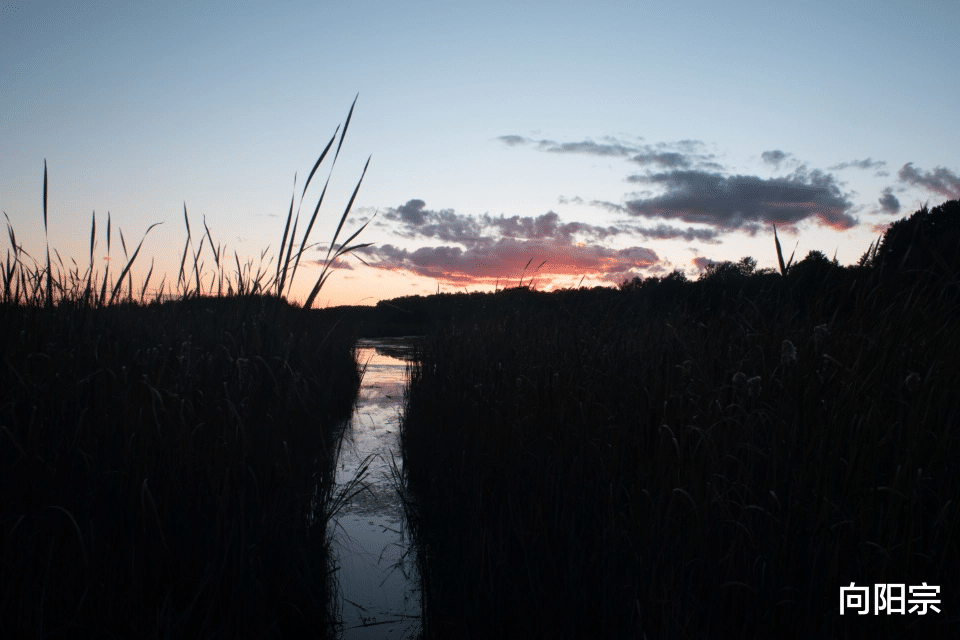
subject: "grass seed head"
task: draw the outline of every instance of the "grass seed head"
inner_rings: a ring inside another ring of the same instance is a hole
[[[814,327],[814,341],[815,347],[818,351],[829,337],[829,332],[826,324],[822,324]]]
[[[797,354],[796,349],[792,342],[788,340],[784,340],[782,343],[781,354],[781,362],[784,364],[792,364],[797,362]]]
[[[914,372],[910,372],[904,381],[904,385],[908,390],[912,391],[916,391],[919,387],[921,382],[921,378],[918,373]]]

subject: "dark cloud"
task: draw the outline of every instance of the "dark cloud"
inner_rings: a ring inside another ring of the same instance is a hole
[[[516,215],[508,218],[502,215],[495,217],[484,215],[480,218],[487,228],[494,229],[501,235],[509,237],[528,239],[558,239],[568,243],[574,236],[586,238],[593,240],[602,240],[622,234],[624,230],[612,225],[607,227],[578,222],[561,223],[559,215],[551,211],[536,217],[522,217]]]
[[[498,138],[500,141],[509,146],[517,146],[523,144],[527,144],[533,141],[530,140],[521,136],[513,135],[499,136]]]
[[[627,212],[624,206],[613,202],[597,200],[592,200],[588,202],[578,196],[573,198],[561,198],[560,200],[561,204],[573,203],[576,204],[587,204],[590,206],[603,209],[613,213],[627,213]]]
[[[538,144],[542,150],[557,153],[580,153],[601,156],[609,156],[620,157],[625,156],[632,152],[635,148],[617,143],[609,144],[603,144],[590,141],[559,143],[548,141],[542,141]]]
[[[875,161],[870,158],[863,160],[856,160],[845,162],[829,167],[828,170],[841,170],[849,168],[868,169],[879,169],[887,164],[885,161]]]
[[[692,259],[693,264],[696,266],[699,271],[705,271],[710,265],[715,263],[715,261],[703,256],[699,256]]]
[[[537,216],[471,215],[459,214],[450,209],[430,210],[422,200],[414,199],[398,207],[387,209],[382,218],[398,226],[398,234],[405,238],[440,241],[441,245],[409,250],[389,245],[365,248],[360,252],[367,263],[374,268],[406,271],[456,284],[488,284],[518,276],[527,262],[546,263],[538,272],[538,278],[550,280],[587,275],[614,283],[634,277],[659,262],[659,257],[652,250],[637,246],[626,249],[612,249],[599,244],[620,235],[637,235],[634,230],[625,226],[606,226],[577,222],[565,222],[553,211]]]
[[[538,240],[519,240],[512,238],[502,238],[487,246],[479,246],[466,249],[448,246],[425,247],[414,250],[401,249],[390,244],[362,249],[364,260],[372,267],[391,270],[401,270],[455,284],[492,284],[521,276],[528,262],[535,264],[546,263],[535,272],[538,278],[549,280],[587,275],[615,284],[642,274],[643,270],[655,265],[661,260],[654,251],[639,246],[616,250],[596,245],[552,243]],[[526,275],[531,276],[534,272],[527,270]]]
[[[900,212],[901,205],[897,197],[892,192],[892,188],[888,188],[884,189],[883,194],[879,199],[879,203],[883,212],[889,214],[896,214]]]
[[[655,152],[651,151],[635,155],[631,159],[641,166],[645,165],[654,164],[664,168],[689,168],[691,163],[690,157],[684,154],[677,152]]]
[[[550,140],[536,140],[514,135],[500,136],[498,139],[509,146],[530,145],[541,151],[555,153],[576,153],[607,157],[625,157],[642,166],[652,165],[666,169],[690,168],[713,169],[723,168],[714,161],[715,155],[704,152],[705,146],[703,142],[695,140],[683,140],[671,143],[660,143],[653,145],[628,143],[609,137],[604,139],[606,143],[598,143],[591,140],[563,143]]]
[[[640,150],[637,146],[628,145],[612,139],[606,144],[589,141],[561,143],[549,140],[537,140],[515,135],[507,135],[496,138],[509,146],[528,145],[534,145],[538,150],[557,153],[579,153],[602,156],[625,157]]]
[[[692,242],[697,240],[712,244],[718,243],[717,237],[723,234],[716,229],[708,228],[698,228],[688,227],[684,229],[663,224],[650,228],[639,227],[634,230],[637,234],[647,239],[654,239],[658,240],[675,239],[681,238],[688,242]]]
[[[436,210],[427,210],[423,200],[413,199],[398,207],[389,209],[381,215],[385,220],[399,222],[401,227],[398,233],[405,238],[426,238],[469,245],[481,244],[490,240],[484,234],[483,224],[475,217],[456,214],[452,209]]]
[[[334,269],[353,270],[353,267],[348,260],[347,257],[341,257],[331,261],[330,268]],[[320,258],[312,260],[312,263],[317,265],[323,267],[325,263],[325,259],[327,251],[327,246],[318,246],[317,251],[322,254]],[[336,249],[343,245],[335,245]]]
[[[770,164],[778,168],[783,161],[788,158],[789,154],[780,150],[762,151],[761,158],[765,163]]]
[[[414,239],[432,239],[461,244],[469,248],[490,246],[498,236],[527,240],[554,240],[569,244],[576,238],[593,241],[606,239],[625,233],[625,229],[614,226],[601,226],[578,222],[563,223],[558,214],[551,211],[539,216],[493,216],[485,214],[479,216],[458,214],[451,209],[437,210],[426,209],[424,200],[414,199],[399,207],[386,210],[382,216],[385,220],[399,222],[401,226],[398,232],[403,237]]]
[[[450,209],[429,209],[424,201],[416,198],[382,213],[381,220],[403,238],[430,242],[431,246],[408,250],[388,244],[358,252],[374,268],[406,271],[456,284],[488,284],[519,276],[528,262],[543,264],[536,276],[548,280],[587,275],[614,283],[640,275],[658,273],[670,265],[649,248],[635,246],[625,249],[609,249],[610,240],[626,237],[647,240],[683,240],[690,243],[718,243],[721,236],[734,232],[755,235],[775,223],[788,227],[807,220],[842,231],[857,225],[852,197],[832,173],[802,166],[790,153],[777,149],[763,151],[761,161],[778,169],[789,165],[793,173],[774,177],[735,174],[720,164],[704,143],[695,139],[649,145],[640,139],[625,140],[613,138],[567,142],[505,134],[496,139],[509,147],[526,146],[539,151],[624,159],[640,171],[625,178],[640,190],[625,194],[623,203],[577,197],[560,197],[559,203],[597,207],[629,219],[608,225],[565,221],[553,210],[537,216],[465,215]],[[956,197],[960,194],[960,178],[943,168],[923,174],[908,164],[900,172],[900,180]],[[837,164],[832,170],[851,168],[877,170],[886,164],[869,158]],[[877,201],[884,212],[899,213],[900,202],[889,187]],[[693,262],[701,271],[712,262],[699,255]],[[637,218],[664,220],[644,227]],[[683,221],[687,225],[671,224],[671,220]]]
[[[943,196],[949,199],[960,199],[960,176],[945,168],[939,167],[927,172],[918,171],[911,163],[907,163],[899,170],[898,175],[900,181],[916,186],[920,186],[929,191]]]
[[[425,201],[417,199],[413,199],[397,208],[396,212],[402,222],[412,226],[418,226],[423,224],[425,220],[423,209],[425,206]]]
[[[800,170],[790,176],[766,179],[755,176],[736,175],[730,176],[704,171],[673,171],[654,174],[629,176],[628,181],[657,186],[666,191],[660,195],[628,201],[624,207],[630,214],[650,218],[656,217],[682,220],[688,223],[698,223],[729,230],[739,229],[754,233],[759,225],[770,223],[793,224],[815,216],[823,224],[843,231],[855,225],[858,221],[848,213],[853,204],[840,189],[833,175],[817,171]]]
[[[501,140],[506,144],[535,146],[539,150],[560,153],[587,153],[597,155],[623,157],[643,168],[647,173],[628,176],[627,181],[652,186],[651,190],[637,194],[627,194],[625,204],[593,199],[591,205],[613,212],[648,217],[674,218],[714,227],[712,232],[693,229],[657,228],[658,233],[638,232],[647,237],[683,237],[689,240],[713,241],[718,233],[736,230],[755,236],[768,222],[791,224],[813,217],[821,224],[844,230],[857,224],[852,203],[832,174],[799,166],[788,176],[768,178],[748,175],[731,175],[700,140],[682,140],[671,143],[645,144],[626,143],[611,138],[602,145],[591,141],[566,143],[544,140],[537,141],[519,136],[502,136]],[[763,161],[778,168],[787,163],[798,164],[791,154],[774,148],[760,154]],[[875,168],[884,163],[867,159],[845,164],[865,168]],[[561,199],[561,203],[584,204],[583,198]]]

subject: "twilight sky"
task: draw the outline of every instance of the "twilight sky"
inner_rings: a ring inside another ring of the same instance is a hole
[[[206,223],[215,241],[245,261],[276,255],[297,173],[297,205],[308,172],[360,93],[311,241],[327,244],[369,157],[373,156],[345,229],[348,234],[377,214],[358,240],[375,243],[329,279],[319,304],[369,304],[395,296],[516,286],[528,261],[539,289],[603,284],[683,269],[693,278],[706,263],[754,256],[762,267],[776,265],[771,223],[776,223],[787,254],[818,250],[852,264],[891,221],[960,196],[960,73],[955,34],[960,2],[946,1],[802,2],[483,2],[23,1],[0,0],[0,204],[26,251],[43,256],[42,185],[44,158],[49,167],[49,239],[65,261],[87,265],[92,213],[96,211],[100,259],[108,210],[114,226],[113,265],[122,261],[116,228],[120,227],[131,252],[152,222],[133,276],[137,283],[155,259],[153,282],[175,279],[184,242],[183,205],[189,212],[195,245]],[[314,177],[300,213],[309,218],[329,173],[330,157]],[[319,267],[300,268],[291,296],[302,301],[319,275]],[[327,253],[319,246],[305,256],[315,262]],[[205,246],[202,257],[209,273],[213,260]]]

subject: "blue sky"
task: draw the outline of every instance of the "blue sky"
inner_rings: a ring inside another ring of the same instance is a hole
[[[0,204],[25,248],[38,257],[43,247],[41,199],[44,158],[49,168],[50,244],[86,265],[92,212],[103,230],[107,211],[131,248],[151,223],[163,221],[145,239],[134,281],[150,266],[175,278],[184,241],[183,204],[188,208],[196,241],[205,218],[215,241],[255,263],[264,249],[276,255],[297,172],[298,189],[358,92],[354,115],[311,241],[327,243],[369,156],[373,156],[346,228],[349,233],[377,213],[360,239],[375,244],[331,277],[320,296],[322,304],[368,304],[395,296],[515,285],[528,261],[538,266],[537,288],[605,284],[682,269],[693,275],[708,262],[754,256],[762,267],[775,265],[771,223],[782,229],[785,246],[799,257],[816,248],[846,264],[854,263],[887,224],[923,206],[960,198],[960,89],[953,27],[960,22],[960,3],[950,2],[663,3],[259,2],[0,2]],[[317,267],[299,271],[292,296],[302,300],[320,273]],[[307,193],[302,215],[312,212],[329,168],[328,158]]]

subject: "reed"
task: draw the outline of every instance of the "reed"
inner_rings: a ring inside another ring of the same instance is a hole
[[[40,264],[20,244],[8,219],[9,250],[2,268],[0,363],[0,529],[3,541],[0,587],[0,635],[7,637],[324,637],[333,635],[335,587],[326,534],[328,518],[350,495],[334,493],[333,468],[338,426],[349,417],[360,383],[353,333],[308,311],[334,260],[362,245],[334,247],[351,205],[342,215],[320,280],[302,309],[285,299],[319,210],[319,202],[296,251],[292,251],[296,222],[274,272],[262,253],[257,270],[234,254],[235,272],[205,223],[199,245],[194,250],[186,206],[183,211],[187,232],[178,279],[147,294],[153,266],[137,288],[130,275],[144,239],[130,253],[120,232],[124,266],[117,275],[93,267],[98,240],[96,215],[91,224],[89,267],[65,266],[56,250]],[[213,273],[203,267],[204,243],[213,257]],[[105,234],[108,256],[112,242],[112,223],[108,215]],[[44,221],[46,230],[47,171],[44,167]],[[312,178],[334,140],[311,171]]]
[[[520,313],[445,329],[420,352],[412,370],[401,434],[405,465],[406,501],[422,567],[425,637],[628,638],[731,637],[955,637],[959,624],[960,564],[958,496],[960,489],[960,401],[952,391],[960,386],[959,344],[950,307],[900,281],[884,284],[859,272],[811,298],[755,297],[730,297],[707,308],[681,304],[629,316],[630,293],[609,303],[604,313],[572,318],[568,313]],[[839,586],[858,584],[940,585],[941,615],[839,616]]]

